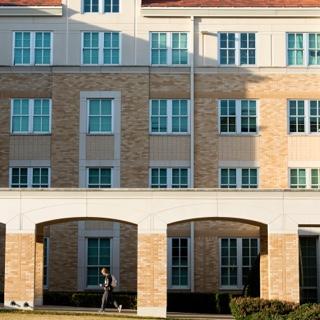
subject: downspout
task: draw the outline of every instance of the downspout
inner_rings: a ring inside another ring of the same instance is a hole
[[[190,53],[191,57],[190,66],[190,128],[191,138],[190,145],[191,143],[190,150],[190,187],[194,189],[194,149],[195,151],[194,142],[194,136],[195,138],[194,129],[194,104],[195,106],[194,99],[194,90],[195,66],[194,68],[195,59],[194,55],[195,49],[195,21],[194,16],[190,16],[191,22],[191,46]]]

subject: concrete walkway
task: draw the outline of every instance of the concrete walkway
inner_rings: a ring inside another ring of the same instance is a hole
[[[35,310],[52,312],[63,313],[84,314],[82,313],[91,314],[95,314],[98,312],[98,308],[83,308],[79,307],[57,306],[42,306],[35,309]],[[207,319],[214,320],[233,320],[233,317],[229,315],[222,315],[204,314],[180,313],[170,312],[166,315],[171,319],[190,319],[203,320]],[[132,317],[136,317],[136,311],[134,310],[124,309],[120,314],[114,309],[107,309],[105,313],[108,315],[120,316],[125,317],[125,316]]]

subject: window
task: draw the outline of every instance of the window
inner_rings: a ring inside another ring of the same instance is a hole
[[[188,65],[189,61],[188,54],[189,56],[188,49],[189,46],[188,41],[188,32],[151,32],[150,37],[151,41],[151,65],[171,65],[169,64],[177,65]]]
[[[255,134],[258,132],[257,117],[257,100],[219,100],[219,125],[221,134]]]
[[[167,33],[163,32],[155,32],[151,33],[151,64],[161,65],[165,65],[168,64],[168,52],[167,37]]]
[[[292,66],[320,65],[320,33],[287,33],[287,65]]]
[[[120,64],[120,32],[83,32],[82,51],[82,64],[89,65],[116,65]]]
[[[237,188],[258,188],[258,169],[256,168],[221,168],[220,171],[220,188],[230,188],[228,189]]]
[[[111,188],[112,186],[112,169],[110,168],[88,168],[88,188]]]
[[[113,131],[112,114],[113,116],[113,106],[112,99],[88,99],[88,134],[111,134]]]
[[[151,188],[187,188],[190,186],[189,169],[187,168],[150,168],[150,184]]]
[[[290,188],[295,188],[299,189],[308,187],[307,186],[306,175],[306,169],[290,169]]]
[[[48,237],[44,237],[43,242],[44,255],[43,262],[43,286],[46,288],[48,288],[48,280],[49,276],[48,272],[49,260],[49,239]]]
[[[28,168],[24,167],[22,168],[10,168],[10,187],[13,188],[50,188],[50,168]]]
[[[20,31],[18,32],[14,32],[14,42],[13,65],[48,65],[52,64],[52,32],[24,32]]]
[[[319,189],[320,187],[320,169],[316,168],[318,169],[311,169],[311,188]]]
[[[190,132],[190,109],[188,100],[150,100],[150,133],[156,134],[157,133],[168,133],[181,134]]]
[[[258,187],[257,174],[257,169],[247,168],[249,169],[242,169],[241,171],[242,175],[241,180],[241,188],[256,188]]]
[[[255,33],[234,33],[224,32],[219,34],[219,49],[220,65],[256,65],[256,37]]]
[[[310,133],[312,134],[320,132],[320,100],[289,100],[288,104],[289,104],[288,108],[289,126],[289,133]]]
[[[254,238],[224,238],[220,240],[220,286],[223,288],[236,288],[241,289],[246,283],[247,277],[250,270],[254,264],[257,258],[259,251],[259,243],[258,239]]]
[[[32,133],[41,134],[47,134],[51,132],[51,99],[12,99],[11,106],[11,133],[22,134]]]
[[[175,289],[188,289],[190,286],[190,238],[169,238],[169,283],[169,287]]]
[[[120,7],[119,0],[83,0],[83,12],[86,13],[99,13],[97,12],[104,13],[117,13],[120,11]]]
[[[299,189],[313,188],[314,189],[320,189],[320,169],[318,168],[290,168],[289,170],[290,188]]]
[[[318,237],[306,236],[299,238],[300,256],[300,281],[301,297],[302,303],[309,302],[318,302],[318,290],[317,286],[318,280],[317,273],[318,275],[318,266],[317,268],[318,260],[318,254],[317,256],[318,248]]]
[[[100,272],[101,268],[105,267],[110,270],[111,262],[111,240],[107,238],[88,238],[87,241],[87,287],[96,287],[100,284],[104,283],[104,279]]]

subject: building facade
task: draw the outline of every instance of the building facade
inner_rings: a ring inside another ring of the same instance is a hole
[[[260,253],[260,285],[262,297],[296,301],[320,301],[320,271],[318,190],[320,186],[320,28],[320,7],[315,0],[268,1],[268,7],[260,0],[244,1],[150,0],[50,0],[0,1],[0,188],[0,202],[3,208],[0,242],[0,286],[5,294],[5,305],[9,306],[13,300],[33,306],[42,303],[42,291],[83,291],[98,290],[100,281],[99,268],[108,266],[119,280],[119,291],[138,292],[138,314],[165,316],[167,290],[189,292],[241,292],[251,267]],[[23,290],[13,288],[12,282],[16,273],[20,275]]]

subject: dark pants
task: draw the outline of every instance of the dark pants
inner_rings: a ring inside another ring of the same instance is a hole
[[[114,300],[112,292],[113,291],[112,288],[104,288],[104,293],[102,297],[102,301],[101,308],[103,311],[108,304],[113,304],[117,309],[118,307],[118,303]]]

